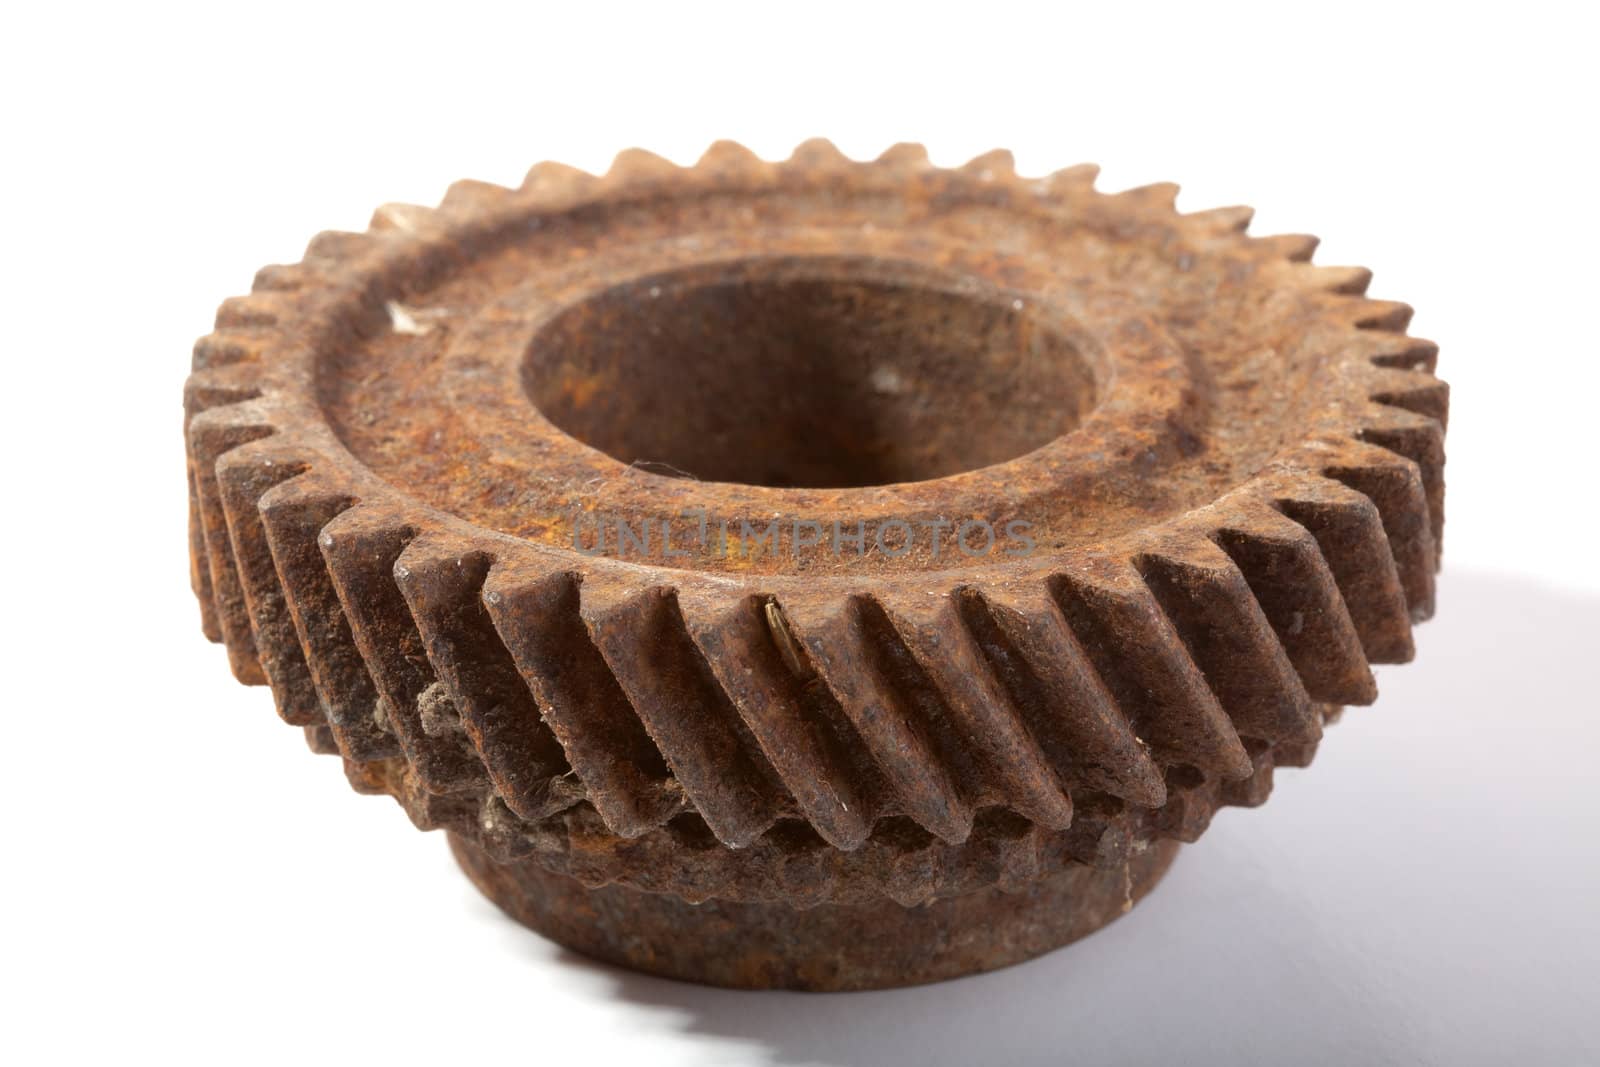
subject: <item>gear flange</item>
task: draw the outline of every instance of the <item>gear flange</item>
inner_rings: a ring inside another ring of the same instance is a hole
[[[298,265],[266,268],[198,344],[186,395],[193,577],[207,635],[223,642],[240,681],[270,684],[281,716],[343,762],[358,790],[394,795],[420,827],[448,829],[473,879],[515,916],[584,951],[663,973],[724,984],[846,988],[916,982],[1010,963],[1090,931],[1126,909],[1222,805],[1261,803],[1276,765],[1304,766],[1336,708],[1376,698],[1369,663],[1409,660],[1412,624],[1430,615],[1442,517],[1446,386],[1433,376],[1436,347],[1405,335],[1408,307],[1365,298],[1366,270],[1311,266],[1311,237],[1247,237],[1248,209],[1177,214],[1171,185],[1100,194],[1090,167],[1019,179],[1004,152],[941,170],[912,145],[860,164],[815,141],[776,165],[721,142],[693,169],[626,151],[604,177],[542,164],[518,190],[460,182],[438,208],[382,207],[367,234],[321,234]]]

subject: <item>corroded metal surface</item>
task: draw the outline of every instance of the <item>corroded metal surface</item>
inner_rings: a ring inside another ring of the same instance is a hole
[[[186,395],[193,577],[207,635],[224,643],[240,681],[270,684],[281,716],[342,761],[357,790],[394,796],[419,826],[449,828],[474,879],[514,915],[592,953],[619,960],[626,923],[680,923],[693,902],[713,901],[719,930],[785,931],[753,971],[711,940],[675,945],[656,969],[701,981],[845,988],[923,980],[999,965],[1066,941],[1115,916],[1074,886],[1128,884],[1227,805],[1265,800],[1274,767],[1308,763],[1327,717],[1377,696],[1368,663],[1409,660],[1412,624],[1430,615],[1442,517],[1445,385],[1433,376],[1435,346],[1404,334],[1409,308],[1364,297],[1366,270],[1311,266],[1312,238],[1246,236],[1247,209],[1177,214],[1171,185],[1100,194],[1090,167],[1022,180],[1001,152],[946,171],[909,145],[859,164],[814,141],[780,164],[721,143],[689,170],[630,151],[603,177],[541,164],[520,189],[458,183],[438,209],[388,205],[365,234],[321,234],[298,265],[266,268],[198,345]],[[1006,930],[940,960],[923,937],[894,959],[819,979],[814,961],[899,924],[894,908],[915,910],[903,927],[955,943],[958,923]]]

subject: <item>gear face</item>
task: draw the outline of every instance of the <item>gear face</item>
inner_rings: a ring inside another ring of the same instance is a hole
[[[1433,376],[1436,346],[1405,335],[1409,307],[1365,298],[1368,271],[1310,265],[1314,238],[1246,236],[1248,209],[1177,214],[1173,185],[1100,194],[1089,166],[1023,180],[1002,152],[942,170],[909,145],[862,164],[812,141],[778,164],[720,142],[693,169],[626,151],[604,177],[541,164],[518,190],[459,182],[437,209],[389,205],[363,234],[321,234],[298,265],[266,268],[197,345],[186,397],[193,577],[207,635],[223,642],[240,681],[271,686],[280,715],[343,761],[358,790],[394,795],[420,827],[448,829],[472,878],[513,915],[584,951],[665,973],[726,984],[848,988],[919,981],[1011,963],[1085,933],[1121,913],[1222,805],[1261,803],[1275,766],[1308,763],[1327,717],[1377,696],[1369,664],[1409,660],[1412,624],[1431,615],[1442,518],[1446,386]],[[732,962],[726,936],[684,950],[685,902],[711,901],[765,956]],[[934,958],[926,942],[980,918],[1010,924],[986,952]],[[885,947],[884,932],[924,942],[897,963],[838,954],[843,942]],[[1015,890],[1053,906],[1018,916]]]

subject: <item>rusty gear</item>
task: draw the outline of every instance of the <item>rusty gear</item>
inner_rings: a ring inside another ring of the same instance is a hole
[[[604,177],[541,164],[518,190],[460,182],[437,208],[386,206],[366,233],[321,234],[298,265],[266,268],[197,345],[186,397],[194,584],[208,637],[223,641],[238,679],[271,686],[280,715],[343,762],[356,789],[396,796],[419,827],[448,829],[465,868],[502,907],[568,945],[656,972],[732,985],[852,988],[926,980],[1015,962],[1089,931],[1126,910],[1221,805],[1261,803],[1275,766],[1308,763],[1327,716],[1377,696],[1368,664],[1412,657],[1411,624],[1431,614],[1442,514],[1446,386],[1433,376],[1435,346],[1406,336],[1407,306],[1364,298],[1368,271],[1311,266],[1312,237],[1247,237],[1248,209],[1177,214],[1170,184],[1099,194],[1090,166],[1022,180],[1004,152],[940,170],[912,145],[857,164],[819,140],[777,165],[720,142],[693,169],[626,151]]]

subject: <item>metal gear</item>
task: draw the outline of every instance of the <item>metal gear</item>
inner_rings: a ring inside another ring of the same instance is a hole
[[[1016,962],[1121,915],[1222,805],[1264,801],[1275,766],[1307,764],[1329,716],[1377,697],[1369,665],[1412,658],[1411,624],[1431,615],[1442,520],[1446,386],[1433,376],[1436,346],[1405,335],[1409,307],[1365,298],[1367,270],[1311,266],[1312,237],[1247,237],[1247,208],[1177,214],[1170,184],[1102,195],[1088,166],[1023,180],[1002,151],[944,170],[907,144],[862,164],[815,140],[778,164],[720,142],[693,169],[630,150],[602,178],[545,163],[518,189],[459,182],[437,209],[389,205],[366,232],[320,234],[297,265],[265,268],[197,345],[186,395],[193,579],[207,636],[223,642],[240,681],[271,686],[280,715],[342,761],[357,790],[393,795],[421,828],[446,828],[473,880],[516,917],[583,951],[656,972],[727,985],[856,988],[924,981]]]

